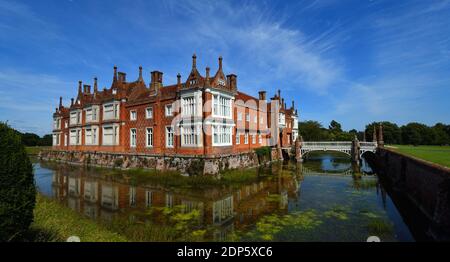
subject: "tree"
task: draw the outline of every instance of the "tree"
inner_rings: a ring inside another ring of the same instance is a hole
[[[44,135],[39,141],[38,145],[41,146],[52,146],[52,135],[50,134],[46,134],[48,135]]]
[[[446,145],[450,144],[450,136],[447,132],[447,126],[441,123],[436,123],[432,128],[434,131],[435,136],[435,140],[433,144],[440,145]]]
[[[33,211],[35,204],[35,199],[36,191],[34,182],[32,165],[23,145],[21,139],[20,135],[6,124],[0,122],[0,241],[10,241],[18,238],[28,229],[33,219]]]
[[[324,128],[322,126],[319,122],[310,120],[310,121],[299,122],[299,132],[302,136],[305,141],[315,141],[328,140],[329,138],[327,130]]]
[[[39,144],[40,138],[39,136],[33,133],[25,133],[23,134],[22,135],[22,141],[25,146],[37,146]]]
[[[332,133],[338,133],[342,132],[341,124],[334,120],[333,120],[330,122],[329,129]]]
[[[413,123],[409,123],[405,126],[402,126],[401,129],[403,142],[404,144],[421,145],[432,144],[432,143],[434,139],[434,135],[430,132],[430,128],[429,127],[425,125],[420,123],[412,122]]]

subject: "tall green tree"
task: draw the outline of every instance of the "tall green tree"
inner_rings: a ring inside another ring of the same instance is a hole
[[[34,182],[32,165],[23,145],[21,139],[20,135],[6,124],[0,122],[0,241],[10,241],[19,239],[22,234],[27,231],[33,219],[33,211],[35,204],[35,199],[36,191]]]
[[[310,121],[307,121],[299,122],[299,132],[302,136],[305,141],[317,141],[328,140],[329,138],[327,130],[318,122],[309,120]]]

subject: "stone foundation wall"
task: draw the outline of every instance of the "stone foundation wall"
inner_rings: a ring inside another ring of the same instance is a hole
[[[167,155],[166,156],[142,154],[131,154],[104,152],[72,151],[56,150],[44,150],[38,155],[42,159],[84,165],[121,168],[125,169],[132,168],[139,168],[154,169],[164,171],[178,171],[185,175],[201,175],[205,174],[214,175],[218,174],[222,171],[232,169],[255,167],[266,163],[260,163],[255,152],[251,152],[235,154],[223,155],[215,157]]]
[[[401,154],[385,148],[379,148],[377,152],[377,169],[379,169],[379,173],[388,179],[393,189],[394,190],[403,194],[415,204],[430,220],[435,228],[430,233],[438,239],[444,238],[448,240],[450,236],[450,169],[425,161]]]

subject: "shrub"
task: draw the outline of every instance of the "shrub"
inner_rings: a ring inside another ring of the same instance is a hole
[[[0,241],[9,241],[17,239],[23,235],[28,229],[33,220],[33,211],[35,204],[36,191],[34,182],[32,165],[19,136],[15,131],[6,124],[0,122]]]

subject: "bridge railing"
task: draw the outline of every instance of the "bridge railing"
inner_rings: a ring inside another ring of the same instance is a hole
[[[309,142],[302,142],[302,147],[309,147],[313,148],[314,147],[328,147],[326,148],[335,147],[351,147],[352,143],[353,142],[343,141],[331,141],[315,142],[311,142],[307,141]]]
[[[377,142],[360,142],[359,145],[360,143],[360,147],[377,147]]]

